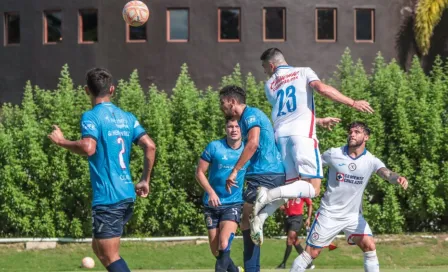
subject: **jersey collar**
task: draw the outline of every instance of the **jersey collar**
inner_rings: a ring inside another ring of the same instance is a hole
[[[367,153],[367,149],[365,148],[363,152],[358,156],[354,158],[349,155],[348,151],[348,147],[347,145],[343,147],[343,151],[345,155],[346,155],[353,160],[357,160],[358,159]]]
[[[223,139],[226,147],[233,150],[239,150],[243,145],[243,143],[242,140],[240,146],[239,146],[236,148],[235,149],[230,146],[227,141],[227,137],[223,137],[225,138]]]
[[[281,66],[277,66],[275,70],[275,72],[279,69],[285,69],[294,68],[292,66],[286,65],[279,65]]]

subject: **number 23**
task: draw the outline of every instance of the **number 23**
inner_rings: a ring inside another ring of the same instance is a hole
[[[296,104],[295,87],[291,85],[286,88],[286,99],[289,99],[286,103],[286,107],[288,112],[292,112],[296,110],[297,106]],[[282,88],[277,93],[277,98],[279,98],[279,107],[277,117],[282,116],[287,114],[283,110],[284,106],[285,92]]]

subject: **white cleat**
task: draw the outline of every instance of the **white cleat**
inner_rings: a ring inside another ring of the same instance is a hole
[[[306,269],[307,270],[311,270],[315,269],[315,265],[313,264],[309,265]]]
[[[258,187],[257,191],[257,195],[255,200],[254,202],[252,216],[253,214],[253,217],[257,216],[260,211],[268,204],[267,198],[268,194],[268,189],[264,187]]]
[[[263,243],[263,223],[259,217],[260,216],[255,216],[250,220],[251,240],[253,241],[255,245],[261,246]]]

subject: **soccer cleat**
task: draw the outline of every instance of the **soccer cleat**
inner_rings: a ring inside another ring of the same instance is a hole
[[[250,219],[251,241],[252,240],[253,241],[255,245],[261,246],[263,243],[263,225],[259,216],[255,216]]]
[[[244,272],[245,271],[243,267],[239,266],[238,267],[238,272]]]
[[[267,197],[268,193],[268,189],[264,187],[258,187],[257,191],[257,195],[253,206],[253,211],[252,213],[254,217],[257,216],[260,211],[268,204]]]
[[[306,269],[307,270],[311,270],[315,269],[315,265],[314,264],[310,264]]]

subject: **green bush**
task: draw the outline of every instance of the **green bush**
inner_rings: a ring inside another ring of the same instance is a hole
[[[366,73],[360,60],[354,63],[347,49],[329,83],[344,93],[356,99],[367,99],[375,109],[374,115],[360,113],[316,95],[317,116],[338,116],[343,122],[332,131],[318,130],[321,153],[331,147],[344,145],[346,140],[345,125],[355,120],[366,121],[374,131],[367,148],[386,163],[388,167],[408,177],[410,185],[406,192],[377,177],[373,177],[367,188],[363,205],[365,216],[375,233],[399,233],[405,231],[446,231],[448,218],[447,200],[448,188],[448,99],[448,69],[438,57],[430,75],[425,75],[416,57],[409,72],[403,71],[394,60],[388,64],[379,53],[371,74]],[[6,104],[1,107],[0,138],[0,233],[0,237],[89,237],[91,233],[90,205],[91,193],[87,160],[51,144],[47,137],[52,124],[58,124],[68,139],[80,138],[79,120],[82,113],[90,108],[90,103],[82,88],[73,86],[67,66],[63,66],[57,90],[43,90],[27,81],[21,106]],[[204,235],[206,231],[202,214],[201,202],[202,190],[195,180],[194,173],[198,158],[208,142],[224,136],[224,119],[220,111],[217,91],[210,87],[205,92],[198,89],[189,75],[187,66],[183,65],[178,79],[170,97],[152,85],[146,93],[140,85],[137,71],[133,72],[128,80],[120,80],[113,101],[120,107],[135,114],[157,144],[157,155],[152,180],[152,192],[149,198],[137,200],[134,216],[126,228],[126,235],[170,236],[175,235]],[[238,64],[231,75],[224,77],[219,85],[236,84],[245,88],[248,94],[248,104],[260,108],[270,117],[270,107],[265,97],[263,83],[256,80],[251,73],[243,77]],[[265,223],[265,235],[282,235],[283,215],[279,211]],[[134,181],[142,170],[142,150],[133,148],[131,165]],[[317,209],[320,198],[316,198],[313,206]],[[326,189],[323,181],[322,192]]]

